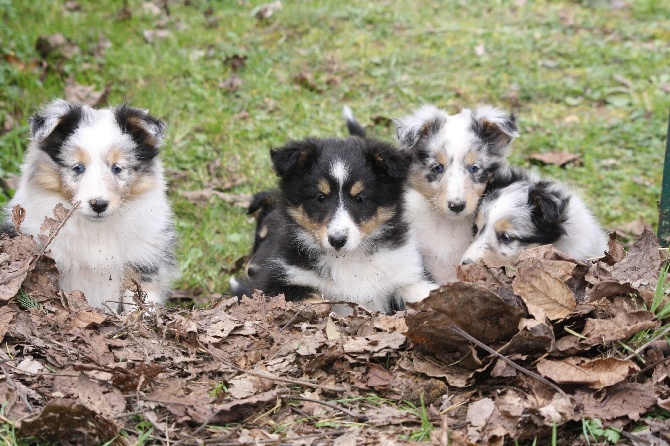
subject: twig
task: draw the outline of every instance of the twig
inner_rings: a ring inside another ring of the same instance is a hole
[[[647,445],[651,445],[655,444],[646,439],[627,432],[620,430],[620,435],[628,439],[633,441],[636,444],[641,443]]]
[[[31,414],[33,411],[33,407],[29,402],[26,395],[20,390],[16,384],[16,382],[12,379],[10,374],[8,373],[3,364],[0,364],[0,369],[4,373],[7,384],[10,389],[16,390],[19,395]]]
[[[670,326],[668,326],[657,335],[648,341],[637,349],[632,353],[623,359],[628,360],[630,360],[638,356],[640,352],[641,352],[646,348],[653,342],[664,336],[670,332]]]
[[[4,285],[10,281],[30,271],[37,261],[42,257],[43,257],[49,245],[72,214],[78,207],[81,201],[77,201],[62,220],[59,223],[55,230],[52,230],[46,242],[38,254],[30,261],[26,267],[5,276],[0,283]]]
[[[503,355],[494,350],[472,336],[456,325],[452,325],[451,328],[454,332],[492,354],[517,370],[535,379],[544,384],[549,386],[557,391],[566,398],[569,398],[567,394],[560,388],[543,377],[517,364]]]
[[[316,400],[316,399],[301,397],[294,396],[290,396],[286,398],[288,399],[311,402],[327,406],[340,411],[354,418],[358,422],[363,423],[368,421],[368,417],[362,415],[356,414],[351,411],[331,402]]]
[[[240,368],[229,362],[209,349],[201,348],[201,351],[208,353],[216,359],[223,363],[225,365],[239,372],[244,373],[261,378],[280,382],[284,382],[305,387],[311,387],[333,392],[345,392],[348,390],[343,387],[338,387],[326,386],[290,378],[279,377],[268,374]]]

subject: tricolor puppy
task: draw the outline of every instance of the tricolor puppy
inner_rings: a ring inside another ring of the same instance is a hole
[[[232,280],[233,290],[238,295],[247,288],[263,290],[267,295],[283,293],[290,299],[304,299],[317,294],[331,301],[344,301],[358,303],[373,311],[389,312],[402,306],[405,302],[422,300],[436,286],[426,279],[418,249],[403,211],[402,199],[407,171],[407,157],[389,144],[376,140],[353,136],[345,139],[308,139],[291,142],[271,152],[272,163],[280,179],[278,200],[259,222],[257,236],[264,236],[250,262],[249,285]]]
[[[115,108],[96,109],[55,99],[30,119],[31,140],[22,169],[20,184],[7,209],[20,205],[26,210],[26,217],[20,228],[23,233],[37,235],[44,220],[59,202],[70,208],[72,203],[80,202],[79,207],[61,229],[49,247],[60,274],[60,285],[65,291],[82,290],[91,306],[117,309],[130,309],[132,280],[139,282],[149,301],[160,304],[165,301],[171,282],[177,275],[175,256],[175,233],[170,206],[167,199],[162,165],[157,155],[163,141],[164,123],[142,110],[125,105]]]
[[[484,106],[474,110],[464,109],[459,114],[451,115],[433,105],[424,105],[413,114],[396,120],[397,137],[402,150],[412,155],[408,181],[409,187],[405,198],[409,220],[416,231],[421,253],[428,272],[436,282],[443,284],[457,280],[456,269],[472,238],[472,227],[477,207],[487,185],[495,175],[508,169],[507,157],[512,140],[518,136],[515,117],[490,106]]]
[[[496,265],[514,260],[523,249],[544,244],[552,244],[558,249],[577,259],[584,259],[603,256],[607,248],[607,236],[579,197],[563,186],[551,181],[543,180],[525,171],[514,169],[509,175],[498,178],[490,185],[480,205],[473,228],[475,239],[462,257],[462,264],[476,263],[481,261],[490,265]]]

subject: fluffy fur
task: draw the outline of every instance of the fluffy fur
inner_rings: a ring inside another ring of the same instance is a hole
[[[233,290],[237,296],[257,288],[268,294],[284,293],[289,299],[304,299],[316,294],[328,300],[354,302],[374,311],[390,312],[408,301],[417,301],[426,297],[435,285],[426,280],[420,256],[411,230],[404,216],[402,198],[407,169],[406,156],[390,145],[376,140],[352,136],[346,139],[309,139],[291,142],[271,152],[272,163],[280,179],[279,191],[275,195],[255,196],[259,213],[256,237],[261,239],[248,267],[249,282],[232,280]],[[273,196],[278,199],[268,201]]]
[[[458,114],[452,115],[432,105],[424,105],[411,115],[395,120],[397,135],[401,150],[411,155],[411,161],[408,180],[409,187],[405,197],[408,216],[416,232],[422,256],[427,269],[436,282],[443,284],[457,280],[456,269],[472,238],[472,227],[477,207],[488,183],[500,172],[505,172],[508,168],[506,160],[512,140],[518,136],[515,117],[490,106],[483,106],[474,110],[464,109]]]
[[[463,264],[476,263],[480,261],[490,265],[495,265],[514,260],[523,249],[537,245],[552,244],[558,249],[577,259],[585,259],[593,257],[601,257],[607,249],[607,236],[579,197],[565,187],[555,182],[543,180],[528,172],[515,168],[508,175],[497,178],[489,187],[478,211],[473,229],[475,239],[464,254],[462,260]]]
[[[60,285],[65,291],[82,290],[91,306],[118,309],[130,309],[132,293],[127,290],[134,280],[139,282],[149,302],[163,304],[172,281],[178,274],[174,255],[175,239],[171,209],[166,196],[162,164],[157,156],[163,141],[164,123],[142,110],[125,105],[115,108],[96,109],[55,99],[30,119],[31,140],[22,169],[20,185],[6,210],[20,204],[27,212],[20,229],[24,234],[37,235],[44,220],[59,202],[70,208],[72,203],[81,202],[78,208],[56,236],[49,248],[60,273]]]

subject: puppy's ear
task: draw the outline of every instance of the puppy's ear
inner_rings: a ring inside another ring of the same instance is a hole
[[[56,99],[46,105],[39,111],[29,119],[31,137],[33,141],[37,143],[40,149],[47,153],[55,162],[59,162],[58,158],[63,144],[78,128],[83,116],[83,107],[60,99]]]
[[[546,181],[541,181],[530,186],[528,197],[528,204],[532,211],[533,220],[537,223],[554,225],[562,222],[566,220],[566,213],[570,198],[556,186]]]
[[[312,139],[308,139],[297,141],[291,141],[282,147],[270,151],[273,166],[279,177],[283,177],[292,171],[297,168],[304,168],[313,162],[317,148],[317,143]]]
[[[164,122],[159,119],[152,116],[145,110],[139,109],[125,104],[114,109],[115,120],[124,134],[128,134],[137,146],[135,153],[140,161],[147,161],[153,159],[158,153],[160,147],[163,143],[163,137],[166,126]]]
[[[393,120],[396,127],[396,134],[399,145],[402,150],[409,150],[416,146],[422,138],[435,134],[445,124],[447,116],[445,112],[432,105],[424,105],[411,115]]]
[[[82,117],[82,106],[70,103],[61,99],[56,99],[46,105],[34,115],[29,120],[31,136],[35,142],[41,142],[51,134],[57,132],[62,135],[69,136],[75,131]]]
[[[519,136],[515,114],[508,114],[502,110],[487,105],[478,108],[474,111],[472,127],[474,132],[486,143],[489,150],[493,155],[504,157],[508,156],[508,148],[513,139]]]
[[[367,139],[368,149],[368,155],[371,161],[371,165],[375,171],[385,174],[396,180],[403,181],[407,178],[410,160],[410,155],[397,149],[391,145],[381,141],[372,139]]]

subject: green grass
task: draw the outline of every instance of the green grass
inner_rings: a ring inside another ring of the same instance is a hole
[[[267,150],[295,137],[345,135],[340,109],[345,102],[353,108],[359,120],[369,125],[375,116],[392,117],[406,114],[427,101],[456,112],[459,107],[489,103],[516,110],[522,135],[515,143],[512,161],[527,167],[526,156],[536,152],[563,150],[583,154],[584,166],[566,168],[538,167],[539,171],[575,186],[608,229],[642,217],[649,222],[656,223],[665,133],[670,105],[670,50],[669,11],[660,1],[638,0],[616,10],[605,0],[516,2],[501,0],[486,2],[421,0],[410,4],[400,0],[326,0],[284,1],[283,9],[261,22],[250,13],[265,0],[209,2],[204,0],[169,1],[170,16],[145,13],[139,0],[127,1],[132,17],[119,20],[122,1],[80,1],[81,11],[64,12],[63,1],[0,2],[0,128],[11,118],[15,125],[7,132],[0,130],[0,177],[18,172],[27,141],[27,119],[41,103],[62,95],[66,79],[71,75],[77,82],[100,89],[111,83],[110,104],[126,102],[148,109],[170,125],[163,157],[171,173],[170,192],[181,237],[179,256],[183,276],[176,286],[210,293],[227,292],[228,275],[222,272],[251,247],[253,225],[242,208],[214,199],[196,205],[185,200],[180,192],[200,189],[208,183],[221,184],[236,174],[247,180],[229,192],[249,194],[275,184]],[[49,59],[49,70],[40,69],[35,44],[38,36],[61,32],[81,48],[80,54],[69,60]],[[237,72],[243,83],[233,94],[219,85],[233,73],[227,57],[246,56],[246,66]],[[171,34],[147,44],[142,31],[156,28],[160,21]],[[102,58],[93,54],[100,34],[113,43]],[[298,83],[293,78],[302,71],[312,73],[316,89]],[[369,133],[390,141],[393,129],[377,124]],[[219,159],[223,167],[211,171],[206,167]],[[483,45],[484,55],[475,55],[476,46]]]

